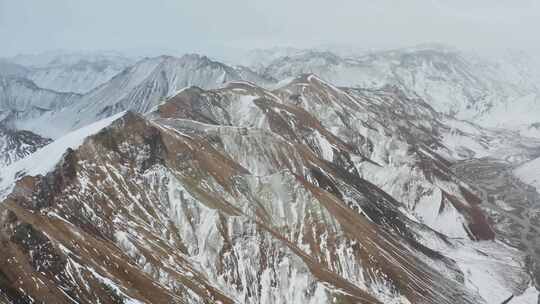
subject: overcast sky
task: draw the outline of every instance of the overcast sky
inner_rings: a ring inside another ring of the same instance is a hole
[[[77,50],[169,50],[176,52],[201,52],[213,55],[236,48],[255,48],[277,46],[309,47],[324,44],[351,45],[366,48],[381,48],[407,46],[421,43],[432,42],[444,43],[463,48],[527,48],[540,49],[540,0],[325,0],[81,0],[0,0],[0,56],[8,56],[20,53],[33,53],[56,49]]]

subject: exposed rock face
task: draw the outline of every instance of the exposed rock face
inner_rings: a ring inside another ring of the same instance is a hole
[[[247,82],[235,82],[222,89],[206,90],[195,88],[185,89],[145,117],[129,112],[86,140],[77,148],[68,150],[52,170],[42,175],[19,178],[15,187],[0,205],[0,240],[5,250],[0,251],[0,289],[6,302],[93,303],[97,299],[105,303],[501,303],[513,295],[520,296],[530,285],[524,254],[498,241],[493,224],[481,209],[485,202],[450,169],[451,164],[435,151],[453,153],[443,142],[448,128],[437,113],[421,100],[410,99],[394,87],[380,90],[341,90],[312,75],[303,75],[279,90],[268,91]]]

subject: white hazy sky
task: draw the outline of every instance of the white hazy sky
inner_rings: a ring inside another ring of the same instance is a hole
[[[171,50],[177,52],[201,52],[214,55],[237,48],[250,48],[280,46],[309,47],[324,44],[351,45],[366,48],[397,47],[429,42],[435,42],[470,48],[526,48],[540,50],[540,0],[314,0],[0,0],[0,56],[8,56],[20,53],[33,53],[56,49],[75,50]]]

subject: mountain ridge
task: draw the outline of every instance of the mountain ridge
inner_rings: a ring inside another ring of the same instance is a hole
[[[34,98],[14,99],[27,108],[16,117],[11,114],[5,120],[20,128],[26,122],[36,130],[57,127],[57,139],[0,170],[0,239],[5,249],[0,254],[0,300],[8,303],[41,301],[60,303],[101,301],[107,303],[329,303],[502,303],[508,300],[527,304],[538,299],[539,261],[534,234],[540,227],[534,206],[540,195],[514,180],[513,168],[538,156],[540,141],[512,130],[485,128],[440,111],[431,101],[398,84],[387,83],[371,87],[348,87],[307,72],[276,83],[273,78],[261,78],[253,71],[226,65],[199,55],[147,57],[71,103],[60,104],[52,97],[49,109],[32,114]],[[324,53],[330,63],[357,63],[330,53]]]
[[[84,285],[92,286],[101,299],[149,302],[187,301],[196,302],[213,301],[259,303],[302,301],[316,303],[332,301],[378,303],[491,303],[524,293],[531,285],[522,253],[497,241],[481,207],[483,203],[432,149],[444,149],[439,132],[446,132],[438,114],[420,100],[410,100],[396,88],[379,91],[342,90],[313,75],[303,75],[280,89],[269,91],[247,82],[233,82],[224,88],[209,90],[191,88],[183,90],[145,116],[130,112],[111,119],[74,149],[68,149],[54,168],[38,177],[22,177],[0,208],[12,224],[2,233],[11,254],[24,248],[16,263],[2,267],[9,279],[17,267],[26,267],[23,282],[0,286],[6,290],[22,289],[44,299],[63,301],[66,297],[58,288],[70,290],[70,296],[85,302],[91,298]],[[44,296],[30,283],[36,275],[52,290]],[[112,256],[113,262],[97,259],[98,255]],[[70,275],[54,278],[62,268]],[[33,259],[27,251],[39,252]],[[36,271],[45,267],[45,276]],[[407,123],[410,117],[416,117],[414,123]],[[157,283],[147,286],[148,279]]]

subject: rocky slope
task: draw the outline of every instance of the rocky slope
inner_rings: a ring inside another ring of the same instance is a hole
[[[222,89],[208,90],[193,87],[182,91],[143,117],[130,112],[108,118],[64,136],[38,152],[2,170],[0,177],[1,240],[5,249],[0,254],[0,286],[5,302],[63,302],[146,303],[499,303],[532,303],[538,296],[528,272],[526,253],[505,245],[481,207],[486,203],[450,168],[451,163],[439,155],[459,155],[445,141],[445,135],[460,129],[451,126],[422,99],[411,99],[395,86],[377,90],[339,89],[313,75],[304,75],[272,92],[247,82],[234,82]]]
[[[540,282],[540,238],[538,234],[540,230],[540,194],[535,188],[520,181],[513,173],[513,166],[507,162],[491,158],[473,159],[456,163],[453,167],[457,174],[468,181],[470,185],[474,185],[479,196],[485,199],[488,203],[482,205],[482,207],[494,222],[498,234],[503,237],[506,242],[528,254],[528,263],[536,282]]]
[[[197,55],[187,55],[180,58],[169,56],[143,59],[123,71],[130,61],[122,57],[81,55],[63,56],[57,55],[13,58],[8,62],[29,65],[29,71],[22,71],[18,76],[33,79],[36,86],[61,91],[69,90],[79,92],[88,91],[93,87],[99,87],[87,93],[78,105],[58,113],[50,114],[37,122],[41,125],[49,124],[55,120],[67,121],[61,130],[40,130],[28,121],[21,123],[25,128],[46,137],[56,138],[68,131],[120,111],[130,109],[143,113],[184,87],[193,85],[208,89],[216,88],[231,80],[247,80],[268,88],[283,85],[302,73],[314,73],[338,86],[377,89],[387,85],[396,86],[410,98],[420,97],[438,111],[458,119],[473,121],[484,126],[511,129],[525,136],[540,137],[538,117],[540,110],[540,72],[540,60],[524,52],[508,52],[491,58],[483,57],[442,46],[421,46],[412,48],[364,53],[342,57],[328,51],[285,49],[258,50],[247,55],[241,63],[249,63],[255,70],[243,67],[234,67]],[[77,84],[92,81],[93,85],[83,85],[88,89],[76,89]],[[61,88],[65,86],[73,86],[73,89]]]
[[[540,60],[523,52],[509,52],[488,58],[442,46],[421,46],[419,47],[375,52],[349,57],[340,57],[330,52],[309,50],[276,59],[261,69],[262,73],[280,80],[288,79],[302,73],[314,73],[339,86],[367,88],[375,88],[388,84],[397,86],[411,96],[420,96],[437,110],[460,119],[472,120],[485,126],[508,127],[530,131],[530,125],[537,123],[540,110],[540,88],[538,84],[540,79]]]
[[[32,131],[43,136],[55,138],[62,136],[69,131],[126,110],[144,113],[185,87],[195,85],[204,88],[216,88],[231,80],[251,80],[260,83],[265,83],[273,81],[262,77],[247,68],[239,67],[235,68],[212,60],[204,56],[192,54],[181,57],[164,56],[143,59],[115,76],[111,79],[88,93],[81,95],[70,93],[60,93],[39,88],[29,80],[19,79],[27,86],[20,90],[21,85],[15,86],[11,82],[4,85],[4,90],[10,92],[7,97],[0,95],[0,103],[12,103],[11,98],[22,104],[39,105],[47,110],[30,116],[28,109],[20,110],[26,117],[14,117],[12,124],[18,128]],[[48,101],[41,96],[42,92],[47,92],[55,106],[47,105]],[[64,102],[64,96],[71,96],[77,101]],[[28,94],[26,87],[33,87]]]

